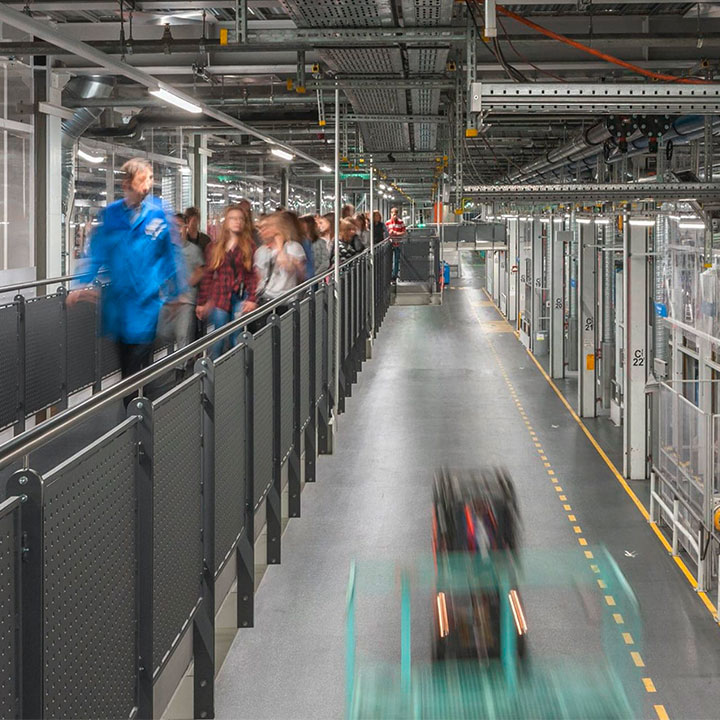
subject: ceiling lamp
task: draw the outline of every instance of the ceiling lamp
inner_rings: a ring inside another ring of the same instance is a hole
[[[156,90],[150,90],[149,93],[160,100],[166,102],[190,113],[197,114],[201,113],[202,109],[200,105],[191,102],[163,88],[159,88]]]

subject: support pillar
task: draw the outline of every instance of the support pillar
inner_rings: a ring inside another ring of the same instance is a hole
[[[564,341],[564,333],[565,297],[563,276],[565,249],[565,244],[569,242],[569,233],[558,229],[554,218],[550,225],[548,241],[549,253],[550,297],[551,306],[550,313],[550,373],[552,378],[564,378],[565,374]]]
[[[192,201],[194,206],[198,208],[200,213],[199,224],[200,228],[203,232],[206,230],[208,221],[207,212],[207,160],[208,156],[207,143],[207,135],[195,134],[193,138],[192,168]]]
[[[323,215],[323,182],[322,178],[319,178],[316,183],[315,211],[319,215]]]
[[[290,185],[289,184],[289,171],[287,167],[281,169],[280,192],[280,206],[285,209],[289,209],[288,206]]]
[[[572,210],[570,220],[570,234],[568,272],[568,280],[566,289],[568,294],[569,313],[568,328],[568,346],[567,350],[568,368],[571,372],[578,370],[577,364],[578,354],[575,350],[578,346],[578,295],[577,291],[578,263],[578,227],[575,221],[575,211]]]
[[[513,324],[516,324],[518,316],[518,300],[519,294],[518,290],[519,272],[519,263],[520,261],[518,249],[519,241],[519,222],[518,218],[510,218],[507,222],[508,241],[507,262],[507,320]]]
[[[595,352],[596,344],[595,335],[596,321],[595,317],[596,299],[596,266],[595,225],[591,222],[577,225],[578,246],[578,303],[579,309],[578,326],[578,413],[580,417],[596,417],[596,359]]]
[[[647,253],[649,245],[650,228],[629,224],[626,219],[624,226],[624,279],[624,365],[623,370],[624,390],[623,453],[623,473],[629,479],[647,479],[647,407],[646,392],[648,353],[647,345],[648,327],[648,304],[649,290],[647,272]]]
[[[545,355],[547,351],[547,341],[544,331],[544,321],[541,319],[545,313],[543,302],[544,283],[543,278],[543,226],[539,214],[533,217],[532,230],[532,245],[531,249],[532,267],[532,290],[531,294],[532,302],[532,321],[530,343],[530,348],[535,355]]]

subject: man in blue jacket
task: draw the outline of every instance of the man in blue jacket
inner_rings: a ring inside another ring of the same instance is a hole
[[[75,285],[86,285],[94,280],[101,268],[108,273],[110,283],[104,294],[102,308],[103,332],[117,343],[123,377],[130,376],[147,366],[151,361],[160,311],[164,303],[177,297],[185,288],[184,272],[177,244],[173,241],[170,225],[159,200],[152,196],[153,178],[152,166],[143,158],[133,158],[122,166],[124,199],[109,204],[100,217],[100,224],[91,236],[89,257]],[[80,300],[97,301],[97,290],[93,288],[75,290],[68,295],[69,306]]]

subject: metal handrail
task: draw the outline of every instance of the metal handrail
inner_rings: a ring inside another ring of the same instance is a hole
[[[22,458],[83,420],[94,412],[119,400],[132,392],[140,390],[147,384],[207,349],[211,346],[265,315],[320,282],[333,275],[334,267],[324,273],[309,279],[270,302],[232,321],[184,347],[169,354],[135,374],[96,394],[79,404],[55,415],[42,423],[19,434],[0,447],[0,469],[12,462]],[[340,271],[369,255],[369,248],[339,265]],[[383,246],[387,241],[382,241],[375,248]]]
[[[22,282],[0,287],[0,295],[18,290],[41,287],[56,284],[63,284],[73,280],[84,276],[86,274],[76,274],[74,275],[66,275],[53,278]]]

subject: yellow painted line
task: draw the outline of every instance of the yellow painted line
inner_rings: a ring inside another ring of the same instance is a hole
[[[645,667],[645,664],[639,652],[635,651],[633,651],[630,653],[634,663],[637,667]]]
[[[648,693],[654,693],[656,692],[656,688],[651,678],[642,678],[642,681],[644,685],[645,689]]]
[[[578,538],[578,541],[581,546],[587,546],[587,540],[583,538]]]
[[[552,471],[551,469],[547,471],[548,475],[552,476],[556,474],[555,473],[553,469]]]
[[[543,455],[541,457],[542,460],[547,460],[547,457]]]
[[[571,511],[572,509],[572,507],[568,504],[566,504],[563,506],[565,511]]]
[[[597,582],[597,583],[601,590],[602,589],[607,589],[607,584],[602,579],[598,579]]]
[[[568,520],[571,522],[576,522],[576,516],[571,514],[568,515]]]
[[[591,568],[594,573],[600,573],[600,570],[598,566],[593,564],[591,564]]]
[[[653,705],[658,718],[658,720],[669,720],[669,716],[664,706],[662,705]]]
[[[619,613],[614,613],[613,616],[614,619],[617,624],[624,624],[624,620],[623,616]]]
[[[554,477],[550,479],[552,483],[557,483],[558,481],[559,480],[555,477]]]
[[[626,645],[633,645],[634,641],[631,634],[626,632],[622,634],[623,639]]]
[[[611,595],[605,595],[605,600],[608,606],[615,606],[616,604],[614,597]]]
[[[528,425],[529,430],[533,430],[532,426]]]
[[[557,492],[562,492],[562,488],[559,486],[555,486],[556,493]]]
[[[582,531],[580,526],[575,525],[573,528],[573,531],[577,534],[582,534]]]
[[[594,557],[593,552],[591,551],[585,551],[585,557],[588,559],[593,559]]]
[[[537,448],[541,448],[542,447],[541,443],[537,442],[534,443],[534,444]]]
[[[566,496],[564,495],[559,495],[558,498],[563,502],[567,500]]]

